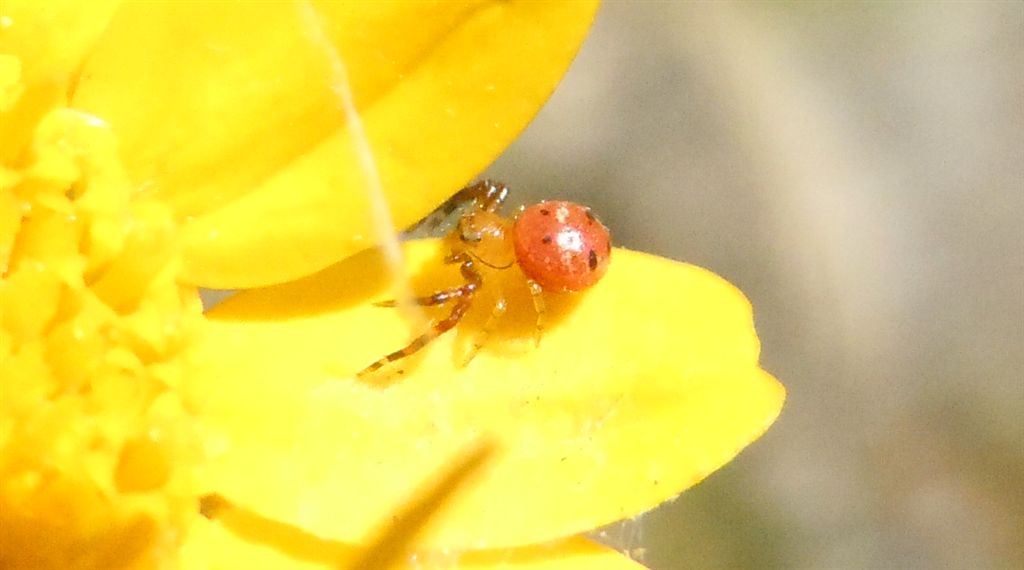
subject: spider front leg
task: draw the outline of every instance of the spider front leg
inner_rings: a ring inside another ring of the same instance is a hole
[[[459,287],[439,292],[433,295],[418,298],[416,302],[427,301],[419,304],[431,305],[456,300],[449,315],[443,319],[432,322],[427,331],[416,338],[405,347],[391,353],[372,363],[357,373],[357,377],[362,377],[390,363],[411,355],[423,348],[431,341],[456,326],[466,314],[471,306],[474,294],[478,291],[482,283],[482,278],[476,269],[472,259],[467,253],[458,256],[461,261],[460,271],[467,283]]]
[[[439,291],[427,296],[415,297],[410,302],[420,306],[431,306],[444,304],[451,300],[472,294],[471,290],[475,287],[470,280],[465,285]],[[444,260],[444,264],[464,263],[466,256],[464,253],[448,254]],[[372,303],[378,307],[393,308],[399,305],[399,300],[391,299]],[[463,274],[465,277],[465,272],[463,269]]]
[[[475,339],[472,347],[463,360],[463,366],[468,365],[482,348],[487,339],[490,335],[496,323],[503,317],[507,310],[507,302],[504,296],[500,296],[496,301],[488,318],[484,324],[482,329]]]
[[[530,278],[527,282],[536,314],[535,333],[535,347],[539,347],[545,323],[546,309],[546,304],[544,299],[542,286]]]
[[[428,306],[441,305],[453,300],[462,298],[473,293],[473,286],[467,284],[462,286],[439,291],[427,296],[415,297],[411,300],[412,303],[421,306]],[[392,308],[398,306],[398,301],[393,299],[383,301],[375,302],[374,305],[380,307]]]
[[[459,190],[434,211],[406,229],[405,234],[433,234],[440,228],[447,226],[452,215],[457,211],[471,205],[473,209],[491,212],[496,212],[507,198],[509,191],[508,187],[500,182],[485,179],[469,185]]]
[[[474,200],[480,209],[491,212],[496,212],[507,198],[509,191],[507,186],[501,182],[485,179],[465,187],[459,191],[443,205],[442,209],[451,214],[459,205]]]

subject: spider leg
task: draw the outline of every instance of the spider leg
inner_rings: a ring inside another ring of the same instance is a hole
[[[443,263],[447,265],[458,263],[462,263],[466,257],[463,251],[458,253],[451,253],[447,254],[444,258]]]
[[[461,205],[469,201],[475,201],[478,207],[489,212],[496,212],[501,206],[507,197],[509,191],[507,186],[501,182],[485,179],[465,187],[459,191],[443,205],[442,209],[449,214]]]
[[[391,353],[372,363],[357,373],[359,377],[366,375],[390,363],[411,355],[423,348],[431,341],[454,327],[464,316],[471,306],[473,296],[482,284],[482,279],[475,267],[472,258],[467,255],[462,258],[461,272],[466,282],[460,289],[466,292],[456,297],[456,301],[449,315],[443,319],[433,322],[427,331],[415,339],[405,347]]]
[[[450,225],[453,215],[457,210],[464,209],[467,205],[475,203],[475,207],[494,212],[501,206],[508,194],[508,188],[502,183],[490,180],[482,180],[463,188],[450,197],[438,208],[406,229],[404,233],[416,235],[431,234]]]
[[[468,284],[462,286],[438,291],[428,296],[414,297],[410,302],[422,306],[430,306],[444,304],[452,300],[473,294]],[[386,300],[373,303],[377,307],[394,307],[398,306],[397,300]]]
[[[428,296],[415,297],[410,301],[416,305],[425,306],[432,306],[446,303],[451,300],[470,294],[468,283],[466,285],[438,291]],[[464,253],[458,253],[456,254],[448,254],[444,259],[444,264],[463,263],[466,257]],[[372,304],[378,307],[393,308],[399,305],[398,300],[392,299],[391,300],[379,301]]]
[[[473,346],[467,354],[463,362],[463,366],[467,365],[473,360],[488,338],[498,320],[506,313],[507,307],[507,302],[503,295],[496,302],[481,331],[474,340]]]
[[[535,311],[537,315],[536,319],[535,338],[535,346],[539,346],[541,339],[545,323],[546,309],[546,304],[543,295],[543,288],[535,281],[531,279],[527,281]]]

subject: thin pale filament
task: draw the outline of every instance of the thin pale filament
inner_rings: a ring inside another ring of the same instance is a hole
[[[357,155],[370,205],[377,241],[391,272],[393,287],[399,306],[408,318],[412,319],[420,331],[426,327],[426,321],[422,311],[415,305],[409,277],[405,270],[405,264],[396,229],[383,189],[373,150],[367,136],[358,110],[355,103],[344,59],[337,49],[329,40],[324,29],[323,19],[309,0],[299,0],[298,6],[303,25],[312,44],[323,51],[329,63],[331,72],[331,87],[343,112]]]

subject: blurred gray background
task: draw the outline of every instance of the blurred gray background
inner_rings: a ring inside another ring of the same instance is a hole
[[[607,534],[629,548],[646,548],[645,562],[654,569],[763,568],[987,569],[1024,567],[1024,182],[1024,2],[718,4],[606,2],[577,61],[556,94],[522,138],[488,172],[514,185],[518,201],[563,197],[588,202],[600,213],[620,244],[708,267],[738,285],[754,303],[764,366],[786,384],[790,397],[778,423],[740,458],[674,502]]]

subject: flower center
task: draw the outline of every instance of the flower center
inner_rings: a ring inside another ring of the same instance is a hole
[[[28,117],[17,117],[18,107],[2,105],[3,121],[30,125],[23,145],[0,163],[0,393],[0,560],[15,567],[124,567],[148,560],[180,539],[180,531],[195,509],[190,469],[198,454],[192,419],[175,390],[190,366],[182,355],[202,326],[201,308],[196,289],[177,284],[177,228],[169,211],[161,204],[144,199],[124,174],[113,133],[101,120],[63,106]],[[0,74],[0,93],[19,93],[17,74]]]

